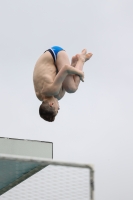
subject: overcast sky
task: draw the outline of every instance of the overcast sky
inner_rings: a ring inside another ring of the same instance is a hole
[[[46,141],[54,142],[54,159],[57,160],[82,162],[94,164],[96,173],[95,175],[96,187],[96,199],[109,200],[132,200],[133,198],[133,127],[133,35],[133,2],[130,0],[97,0],[93,1],[83,0],[69,0],[65,1],[61,0],[11,0],[1,0],[0,3],[0,100],[0,117],[1,121],[0,130],[0,137],[5,137]],[[85,78],[85,82],[80,84],[79,90],[73,94],[66,94],[64,98],[60,101],[60,110],[55,122],[51,123],[46,122],[39,117],[38,110],[41,102],[36,97],[34,92],[32,76],[35,63],[39,56],[47,49],[54,45],[58,45],[64,48],[67,52],[70,58],[74,55],[78,53],[84,48],[93,53],[91,60],[86,63],[84,68]]]

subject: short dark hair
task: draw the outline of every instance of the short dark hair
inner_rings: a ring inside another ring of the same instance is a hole
[[[55,120],[55,117],[57,114],[55,110],[55,108],[49,106],[48,101],[43,101],[39,108],[39,111],[40,117],[47,121],[51,122]]]

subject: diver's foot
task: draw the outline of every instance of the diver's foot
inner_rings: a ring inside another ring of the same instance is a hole
[[[89,54],[86,54],[85,62],[89,60],[92,56],[94,54],[90,53],[87,53]]]
[[[76,55],[78,59],[79,60],[80,60],[84,62],[85,62],[91,58],[93,54],[91,53],[87,53],[87,50],[85,49],[83,49],[81,53],[82,54],[78,54]]]

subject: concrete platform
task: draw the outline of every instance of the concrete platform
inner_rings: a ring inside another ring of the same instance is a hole
[[[48,159],[52,160],[53,158],[53,143],[51,142],[46,142],[27,140],[23,140],[7,138],[0,138],[0,195],[1,195],[7,191],[20,183],[28,178],[42,169],[47,166],[47,164],[43,165],[37,162],[33,162],[31,158],[42,159]],[[18,160],[14,158],[18,156],[21,157],[30,157],[31,161],[29,160],[28,162],[23,160]],[[11,157],[12,159],[9,158]]]

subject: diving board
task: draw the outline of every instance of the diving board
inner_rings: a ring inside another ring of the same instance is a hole
[[[53,158],[53,144],[52,142],[48,142],[29,140],[25,140],[9,138],[0,138],[0,195],[4,194],[6,192],[12,188],[28,178],[42,169],[48,165],[47,163],[43,164],[43,165],[38,162],[34,162],[33,163],[32,158],[41,159],[47,159],[52,160]],[[23,160],[17,160],[15,159],[17,156],[25,158],[28,157],[32,159],[27,162]]]

